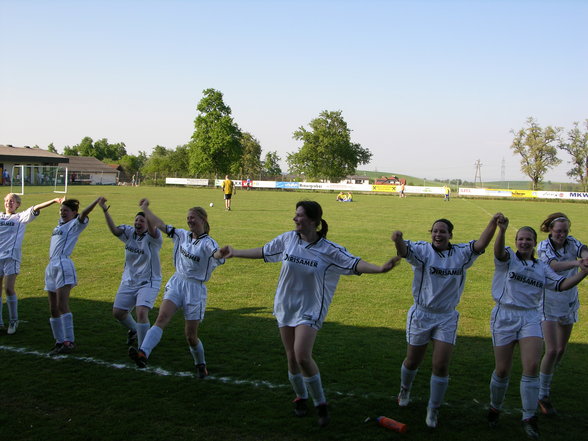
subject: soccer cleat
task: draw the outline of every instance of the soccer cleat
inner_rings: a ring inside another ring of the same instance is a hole
[[[522,423],[523,429],[525,433],[529,438],[534,439],[539,439],[538,422],[537,416],[533,416],[533,417],[523,420]]]
[[[426,424],[429,428],[436,428],[438,424],[438,412],[439,412],[438,408],[435,408],[427,407]]]
[[[299,417],[303,417],[307,415],[308,410],[307,403],[307,399],[298,397],[293,401],[294,403],[294,412],[295,416]]]
[[[7,333],[8,335],[12,335],[16,333],[16,329],[17,329],[19,323],[18,320],[11,320],[9,323],[9,328],[8,326]]]
[[[127,346],[132,346],[137,347],[138,343],[137,331],[129,330],[127,334]]]
[[[487,416],[488,423],[490,427],[495,427],[498,425],[499,415],[500,417],[500,412],[499,410],[494,408],[495,407],[490,407]]]
[[[540,410],[543,415],[549,416],[553,416],[557,415],[557,412],[552,403],[549,396],[545,396],[545,397],[539,399],[538,402]]]
[[[410,390],[406,388],[401,386],[401,388],[398,394],[397,399],[398,405],[401,407],[405,407],[409,405],[410,401]]]
[[[63,345],[63,343],[56,343],[53,348],[49,351],[47,355],[51,356],[55,356],[60,354],[61,349]]]
[[[59,354],[68,354],[74,351],[75,347],[74,343],[69,341],[64,341],[59,351]]]
[[[208,376],[209,374],[207,370],[206,365],[205,363],[201,363],[196,365],[197,370],[198,378],[202,379]]]
[[[320,427],[324,427],[328,425],[330,421],[330,418],[326,402],[317,406],[316,407],[319,418],[318,419],[318,423]]]
[[[141,368],[145,368],[147,365],[147,358],[144,352],[143,351],[132,346],[130,346],[128,351],[129,357],[136,363],[137,367]]]

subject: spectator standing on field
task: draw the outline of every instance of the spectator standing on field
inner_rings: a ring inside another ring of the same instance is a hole
[[[222,189],[224,194],[225,208],[226,210],[230,211],[231,209],[231,199],[234,192],[234,184],[232,180],[230,180],[228,175],[226,175],[224,180],[222,184]]]
[[[563,357],[574,326],[578,319],[578,310],[580,305],[578,297],[578,290],[577,286],[565,291],[559,292],[546,288],[543,309],[543,315],[541,324],[545,346],[545,352],[541,362],[540,371],[540,382],[539,405],[540,411],[546,415],[555,415],[556,411],[550,399],[550,388],[555,368]],[[583,258],[588,258],[588,247],[569,234],[572,223],[564,213],[557,212],[549,215],[543,222],[540,228],[542,232],[550,233],[548,238],[540,242],[537,250],[539,258],[553,269],[560,276],[569,277],[577,273]]]
[[[329,417],[326,400],[318,367],[312,356],[313,347],[317,334],[325,319],[337,285],[340,275],[359,275],[363,273],[384,273],[390,271],[400,259],[396,256],[380,266],[366,262],[347,252],[345,248],[326,239],[328,225],[322,217],[322,207],[315,201],[301,201],[296,204],[296,211],[294,217],[295,229],[280,235],[259,248],[237,250],[230,246],[226,246],[221,249],[221,255],[226,258],[237,257],[255,259],[263,259],[267,262],[282,262],[280,274],[274,302],[274,314],[277,319],[281,339],[286,352],[288,367],[288,377],[296,396],[294,414],[300,417],[307,415],[307,402],[309,393],[317,410],[320,427],[328,425]]]
[[[432,371],[430,382],[430,395],[427,408],[426,423],[429,428],[436,428],[438,423],[438,413],[449,383],[449,363],[456,340],[459,314],[456,309],[465,286],[466,271],[485,250],[494,235],[498,219],[503,216],[498,212],[491,219],[478,240],[473,240],[468,243],[451,244],[453,225],[448,219],[439,219],[434,222],[431,229],[431,243],[423,241],[414,242],[403,239],[402,231],[396,231],[391,235],[399,256],[405,258],[413,267],[414,277],[412,287],[414,305],[408,310],[406,326],[407,352],[401,367],[401,384],[398,396],[398,405],[402,407],[409,406],[411,386],[425,355],[428,343],[433,342]]]
[[[147,220],[144,212],[138,212],[135,216],[133,226],[127,225],[116,226],[109,212],[110,206],[105,205],[107,201],[103,196],[99,202],[104,214],[106,222],[112,234],[125,244],[125,263],[121,281],[113,305],[113,315],[116,320],[127,329],[127,346],[140,346],[150,326],[149,319],[149,312],[153,307],[159,291],[162,279],[159,253],[163,242],[161,232]],[[135,308],[137,320],[133,319],[131,312]]]
[[[0,288],[4,285],[9,316],[9,325],[6,333],[10,335],[15,333],[19,323],[18,312],[18,301],[15,286],[16,279],[19,273],[22,255],[22,244],[27,224],[36,219],[42,209],[56,203],[61,203],[64,198],[57,198],[33,206],[22,212],[16,213],[21,204],[21,197],[14,193],[8,193],[4,199],[4,213],[0,215]],[[4,329],[4,324],[2,316],[2,294],[0,289],[0,329]]]
[[[444,191],[444,201],[450,201],[450,197],[451,191],[450,187],[448,185],[444,185],[443,189]]]
[[[497,425],[500,413],[509,383],[509,378],[513,360],[514,350],[518,342],[522,367],[522,376],[520,382],[520,392],[522,407],[522,424],[528,438],[539,439],[536,411],[538,404],[540,382],[538,374],[543,343],[541,324],[542,309],[546,289],[559,292],[571,289],[588,275],[588,259],[583,259],[580,264],[581,271],[567,278],[558,274],[544,261],[536,259],[534,255],[537,235],[533,228],[525,226],[518,230],[515,237],[516,252],[509,247],[505,247],[505,234],[508,227],[508,219],[504,217],[497,222],[499,229],[494,246],[495,270],[492,286],[492,294],[496,304],[492,311],[490,324],[495,358],[495,368],[490,381],[490,408],[488,414],[488,421],[491,427]]]

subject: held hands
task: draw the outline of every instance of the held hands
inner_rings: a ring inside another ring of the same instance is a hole
[[[216,258],[223,258],[227,259],[233,257],[234,255],[234,250],[232,246],[228,245],[223,247],[218,250],[218,257]]]
[[[508,227],[509,223],[509,219],[506,217],[501,213],[497,213],[495,216],[496,221],[498,227],[503,233]]]
[[[392,269],[401,261],[401,257],[400,256],[396,256],[392,258],[381,267],[382,269],[382,273],[384,273],[388,272]]]
[[[395,243],[403,240],[403,233],[400,231],[394,231],[392,234],[391,238],[394,243],[395,241]]]

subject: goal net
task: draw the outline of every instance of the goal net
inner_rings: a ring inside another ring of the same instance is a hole
[[[46,192],[50,190],[56,193],[67,194],[68,182],[68,168],[63,166],[48,166],[26,165],[14,165],[12,169],[11,184],[11,192],[21,195],[42,192]]]

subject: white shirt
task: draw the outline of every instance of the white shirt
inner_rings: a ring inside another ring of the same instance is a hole
[[[167,225],[166,230],[167,235],[174,240],[174,247],[173,256],[176,274],[188,279],[193,279],[204,282],[209,280],[214,269],[225,262],[225,259],[217,259],[213,257],[214,253],[219,249],[217,242],[207,234],[203,234],[193,239],[190,231]]]
[[[476,253],[474,249],[475,241],[455,245],[450,243],[449,249],[444,251],[437,251],[431,243],[423,241],[413,242],[406,239],[407,253],[406,260],[412,265],[414,273],[412,289],[415,305],[435,312],[444,313],[453,311],[458,304],[465,286],[466,276],[466,269],[472,266],[474,262],[480,254]]]
[[[52,259],[64,257],[69,258],[76,244],[80,234],[87,226],[89,222],[89,217],[85,218],[84,222],[80,222],[78,215],[66,223],[62,223],[61,218],[56,228],[53,230],[50,245],[49,255],[51,260]]]
[[[10,214],[4,213],[0,214],[0,259],[10,258],[20,263],[22,254],[22,243],[27,224],[36,219],[40,212],[34,210],[32,206],[26,210],[18,213]]]
[[[495,271],[492,284],[492,295],[497,304],[524,309],[541,309],[543,305],[545,288],[557,291],[559,286],[565,278],[559,275],[546,263],[538,259],[533,261],[520,259],[510,247],[505,248],[509,258],[503,262],[495,258]]]
[[[122,281],[130,285],[149,285],[155,288],[159,288],[162,279],[159,253],[162,245],[163,240],[159,230],[156,230],[156,237],[153,237],[147,232],[141,235],[137,234],[134,227],[127,225],[121,225],[117,227],[124,232],[117,238],[125,244],[125,265],[122,277]]]
[[[341,274],[358,274],[356,268],[360,259],[348,253],[344,247],[323,238],[314,243],[308,243],[302,240],[297,232],[291,231],[282,234],[263,246],[263,257],[266,262],[282,262],[274,303],[274,313],[279,323],[288,326],[296,326],[300,320],[314,321],[320,326],[325,318]]]
[[[574,261],[581,257],[581,252],[585,245],[573,237],[568,235],[562,248],[556,249],[552,241],[548,238],[540,242],[537,250],[539,258],[549,265],[554,260],[559,262],[566,261]],[[545,314],[558,316],[565,315],[579,310],[578,287],[576,286],[568,290],[560,292],[556,292],[546,288],[544,310]],[[557,272],[557,274],[567,278],[577,273],[578,269],[576,266],[567,270]]]

